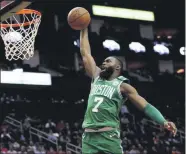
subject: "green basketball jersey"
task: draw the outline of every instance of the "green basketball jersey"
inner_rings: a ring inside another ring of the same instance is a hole
[[[109,127],[119,128],[120,126],[119,113],[122,105],[125,100],[126,102],[126,98],[124,98],[121,94],[120,90],[120,86],[122,82],[127,82],[130,80],[122,76],[120,76],[110,81],[101,79],[102,78],[98,77],[92,82],[91,89],[88,100],[88,104],[84,119],[83,126],[81,127],[86,128],[98,128],[110,126]]]

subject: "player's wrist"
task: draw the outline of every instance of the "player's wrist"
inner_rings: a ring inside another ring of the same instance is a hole
[[[163,124],[164,126],[168,124],[168,121],[166,119],[165,122]]]
[[[88,33],[88,28],[86,27],[85,29],[79,30],[84,34]]]
[[[163,123],[167,121],[166,120],[163,116],[158,109],[157,109],[152,105],[148,103],[144,109],[144,113],[153,120],[157,122],[158,124],[163,125],[165,124]]]

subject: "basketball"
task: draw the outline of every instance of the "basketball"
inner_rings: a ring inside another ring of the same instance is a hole
[[[76,7],[74,8],[69,12],[67,20],[68,20],[68,23],[72,29],[77,30],[81,30],[86,28],[86,26],[87,28],[89,24],[91,19],[89,12],[84,8],[80,7]]]

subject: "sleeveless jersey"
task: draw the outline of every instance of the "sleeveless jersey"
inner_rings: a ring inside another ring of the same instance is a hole
[[[119,113],[122,105],[126,100],[127,99],[123,97],[120,91],[120,86],[122,82],[127,82],[128,84],[129,80],[128,79],[122,76],[120,76],[110,81],[101,79],[102,78],[98,77],[92,82],[91,89],[88,100],[88,104],[84,119],[84,121],[82,127],[85,128],[96,128],[94,129],[105,127],[111,127],[118,128],[118,130],[120,126]]]

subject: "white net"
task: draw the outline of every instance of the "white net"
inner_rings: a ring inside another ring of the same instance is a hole
[[[41,14],[38,12],[33,10],[25,9],[21,11],[23,13],[19,13],[14,15],[8,19],[7,19],[0,24],[1,28],[0,34],[4,42],[5,46],[5,55],[7,60],[16,60],[20,59],[23,60],[30,59],[34,54],[34,48],[35,38],[37,34],[38,29],[41,21]],[[28,12],[29,10],[29,14]]]

